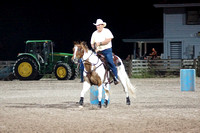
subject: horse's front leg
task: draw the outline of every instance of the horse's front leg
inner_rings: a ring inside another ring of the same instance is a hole
[[[86,81],[84,81],[83,86],[83,90],[82,88],[80,99],[79,104],[82,106],[84,102],[84,96],[87,91],[88,91],[91,86],[91,84]]]
[[[105,98],[104,107],[107,107],[108,106],[109,92],[110,85],[109,84],[105,85],[104,83],[103,87],[105,91]]]
[[[103,87],[102,89],[102,83],[99,87],[98,85],[98,101],[99,99],[98,107],[101,108],[101,104],[102,96],[102,91]]]

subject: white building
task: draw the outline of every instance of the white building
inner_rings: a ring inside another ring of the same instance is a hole
[[[163,37],[161,40],[160,38],[151,40],[152,39],[136,38],[123,39],[123,42],[131,42],[139,45],[138,46],[138,47],[143,46],[142,43],[145,43],[144,47],[146,47],[147,42],[155,40],[158,43],[163,43],[163,51],[162,58],[167,59],[194,59],[200,56],[200,3],[186,3],[184,4],[155,4],[154,7],[159,8],[163,8]],[[144,52],[142,50],[146,48],[142,48],[141,47],[140,52],[140,53]]]

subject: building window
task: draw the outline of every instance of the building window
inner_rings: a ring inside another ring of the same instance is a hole
[[[188,8],[186,11],[186,24],[189,25],[200,25],[200,8]]]

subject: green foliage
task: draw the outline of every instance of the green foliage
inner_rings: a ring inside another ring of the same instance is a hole
[[[142,69],[136,73],[132,73],[132,78],[162,78],[167,77],[174,78],[179,77],[179,73],[171,71],[163,72],[157,71],[153,69],[148,70]]]
[[[156,76],[154,71],[149,71],[145,69],[142,69],[137,72],[139,73],[132,73],[132,78],[155,78]]]

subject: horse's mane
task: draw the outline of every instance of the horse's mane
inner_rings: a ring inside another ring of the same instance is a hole
[[[84,41],[75,41],[74,44],[75,45],[81,46],[84,50],[84,51],[88,52],[89,49],[86,42]]]

